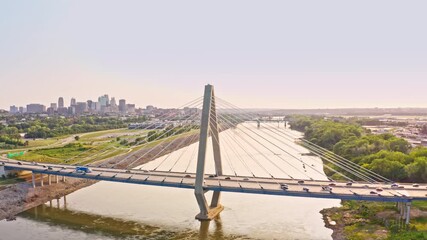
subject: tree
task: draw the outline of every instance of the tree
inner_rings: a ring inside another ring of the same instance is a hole
[[[385,159],[376,159],[369,165],[369,169],[381,175],[394,181],[401,181],[408,177],[405,170],[405,166],[401,163],[396,161],[392,161]]]
[[[410,180],[414,182],[423,182],[423,183],[427,182],[427,157],[417,157],[414,162],[406,166],[406,171]]]
[[[79,141],[80,137],[78,135],[73,138],[77,141]]]

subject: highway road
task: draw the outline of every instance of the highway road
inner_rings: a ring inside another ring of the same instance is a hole
[[[351,200],[361,200],[391,202],[406,202],[414,200],[427,200],[427,184],[417,186],[412,184],[399,184],[400,188],[392,188],[390,183],[373,183],[353,182],[350,187],[347,182],[336,182],[316,180],[307,180],[276,178],[275,179],[246,176],[233,176],[227,175],[221,176],[205,175],[205,189],[215,191],[291,196]],[[181,188],[194,189],[195,177],[195,173],[188,173],[164,171],[131,170],[91,167],[91,173],[79,173],[75,171],[76,166],[65,165],[32,163],[7,159],[1,159],[0,164],[7,170],[30,171],[36,174],[46,174],[88,179],[137,184],[172,187]],[[326,185],[333,189],[331,190],[325,190]],[[282,189],[285,184],[287,189]]]

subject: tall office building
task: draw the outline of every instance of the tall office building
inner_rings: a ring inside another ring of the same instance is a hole
[[[59,97],[58,102],[58,108],[63,108],[64,106],[64,101],[63,97]]]
[[[71,98],[70,106],[75,106],[76,104],[76,99],[75,98]]]
[[[120,99],[119,102],[119,110],[121,113],[125,113],[126,111],[126,100],[124,99]]]
[[[109,101],[109,97],[106,93],[105,95],[99,97],[98,100],[98,101],[101,106],[101,107],[105,107],[109,105],[110,104]]]

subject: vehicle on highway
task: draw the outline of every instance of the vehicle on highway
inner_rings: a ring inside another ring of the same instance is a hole
[[[353,183],[352,182],[348,182],[347,181],[346,186],[352,186]]]
[[[375,191],[370,191],[370,194],[377,194],[377,192]]]
[[[124,171],[127,173],[131,173],[131,171],[129,170]]]
[[[417,184],[413,184],[413,187],[419,187],[421,185]]]
[[[332,191],[333,188],[329,186],[322,186],[322,191],[328,191],[328,192]]]
[[[287,184],[280,184],[281,189],[285,190],[289,190],[287,189],[289,188]]]
[[[384,190],[381,188],[377,188],[376,191],[378,192],[382,192]]]
[[[226,177],[225,180],[231,180],[231,177]]]
[[[50,166],[46,169],[51,170],[52,170],[54,169]]]
[[[298,183],[300,184],[304,184],[304,180],[299,180]]]
[[[304,191],[309,192],[309,188],[304,187],[303,189]]]
[[[191,178],[191,175],[187,174],[186,176],[185,174],[185,178]]]
[[[21,162],[17,162],[18,165],[22,165],[22,163]]]
[[[249,181],[249,178],[243,178],[244,181]]]
[[[397,188],[400,186],[396,183],[392,183],[394,184],[391,184],[391,188]]]
[[[79,166],[75,168],[75,171],[78,173],[90,173],[92,172],[90,168],[89,167]]]
[[[335,183],[331,183],[330,182],[329,186],[333,187],[337,185]]]

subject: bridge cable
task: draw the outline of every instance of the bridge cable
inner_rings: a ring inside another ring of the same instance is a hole
[[[169,140],[176,135],[177,135],[177,131],[172,134],[173,135],[167,136],[168,133],[181,126],[178,126],[178,125],[174,127],[169,129],[155,138],[154,140],[147,142],[142,145],[145,145],[151,143],[155,143],[160,140],[161,140],[159,144],[158,142],[155,146],[151,148],[141,156],[137,158],[129,163],[127,169],[131,168],[131,165],[137,161],[144,157],[149,153],[160,146],[164,142]],[[128,159],[129,159],[130,156],[134,156],[144,150],[144,151],[148,149],[143,148],[130,155],[116,163],[112,166],[116,166],[121,163]],[[192,115],[183,121],[186,121],[191,118],[198,115],[198,113]],[[163,137],[166,135],[166,136],[164,139]],[[148,138],[149,137],[145,138],[148,139]]]
[[[169,129],[169,130],[165,132],[152,141],[148,141],[148,133],[147,135],[144,139],[144,142],[141,144],[135,145],[134,148],[149,144],[150,143],[152,143],[158,140],[163,136],[173,130],[174,129]],[[143,148],[139,150],[136,150],[135,152],[128,155],[124,158],[118,162],[113,165],[113,167],[117,166],[117,165],[133,156],[137,155],[140,152],[146,150]],[[169,116],[165,119],[162,120],[164,121],[168,121],[173,119],[178,113],[179,112],[175,112]],[[193,103],[195,100],[193,100],[192,103],[188,107],[197,107],[201,104],[201,100],[196,100],[198,102]],[[158,124],[158,122],[155,122],[150,125],[148,125],[144,128],[142,129],[146,130],[150,129]],[[103,166],[104,166],[110,162],[109,160],[108,162],[103,164]],[[184,121],[188,120],[188,118],[186,119],[184,119]],[[164,113],[163,116],[165,115]]]
[[[265,140],[269,141],[269,142],[277,147],[289,155],[290,155],[298,160],[304,164],[305,164],[305,162],[299,159],[298,159],[294,156],[282,148],[277,146],[277,145],[268,140],[264,138]],[[344,175],[339,172],[338,172],[335,170],[326,165],[323,166],[335,172],[352,181],[353,181],[353,180]],[[318,170],[313,168],[309,165],[307,165],[311,168],[322,175],[324,174],[318,171]],[[261,137],[260,135],[251,130],[253,132],[259,136]],[[285,144],[289,146],[289,145],[285,143]],[[271,136],[270,134],[267,135]],[[330,161],[329,159],[326,160]],[[276,140],[278,140],[277,137]],[[249,127],[248,129],[250,130]]]
[[[367,169],[362,167],[363,166],[358,165],[353,162],[342,157],[332,152],[329,152],[336,156],[343,159],[350,164],[356,166],[358,169],[363,170],[369,172],[374,175],[378,176],[377,180],[378,179],[382,179],[381,178],[386,180],[387,181],[391,182],[391,181],[378,174]],[[224,100],[220,99],[222,101],[227,103],[232,106],[236,108],[239,108],[233,105],[234,104],[229,103]],[[319,148],[323,148],[319,146],[318,146],[313,143],[309,142],[312,144],[318,147]],[[303,139],[302,139],[303,141],[308,142],[310,141]],[[323,149],[327,151],[329,150]],[[283,132],[282,130],[279,131]],[[343,164],[345,163],[340,162]],[[370,176],[373,178],[375,177]],[[382,181],[384,180],[379,180]],[[243,111],[242,109],[241,111]],[[337,159],[336,161],[338,161]]]

